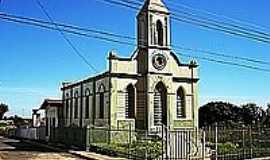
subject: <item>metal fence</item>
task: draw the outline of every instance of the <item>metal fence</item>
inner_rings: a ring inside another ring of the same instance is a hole
[[[162,145],[163,143],[161,138],[155,133],[150,134],[146,131],[131,130],[131,128],[127,129],[120,129],[98,128],[88,128],[87,144],[90,150],[103,154],[114,156],[119,156],[124,157],[130,159],[158,159],[163,152]]]
[[[131,159],[173,159],[177,160],[186,159],[204,159],[210,157],[211,151],[214,151],[210,159],[233,160],[238,160],[269,156],[270,156],[270,128],[260,127],[225,128],[215,125],[216,126],[205,128],[202,130],[180,130],[172,131],[163,126],[155,131],[137,130],[130,126],[126,128],[122,129],[101,128],[93,127],[82,128],[78,127],[54,128],[50,129],[50,141],[52,142],[64,144],[68,146],[75,146],[80,148],[89,149],[96,152],[113,156],[119,156]],[[13,135],[20,138],[25,138],[35,140],[45,140],[45,130],[44,126],[39,128],[23,128],[15,129],[14,132],[9,132]]]
[[[55,143],[60,143],[70,147],[72,146],[80,148],[85,148],[86,146],[86,135],[87,133],[86,128],[74,127],[62,127],[60,128],[51,128],[50,133],[49,141]]]
[[[270,156],[270,128],[258,127],[251,127],[231,128],[227,128],[216,125],[212,127],[204,128],[206,135],[206,146],[209,147],[215,151],[212,157],[212,159],[236,160],[249,159],[256,157]]]
[[[125,157],[129,159],[173,159],[177,160],[192,159],[204,159],[207,155],[206,150],[204,144],[204,132],[197,130],[185,130],[169,131],[166,127],[162,127],[155,131],[147,131],[126,129],[119,129],[97,128],[88,128],[87,145],[90,150],[104,154],[108,154],[112,156],[120,156]]]

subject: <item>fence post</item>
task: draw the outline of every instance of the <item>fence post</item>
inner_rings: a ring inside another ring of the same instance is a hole
[[[161,128],[161,132],[162,136],[161,135],[162,139],[162,160],[163,160],[164,156],[164,128],[162,124]],[[166,152],[166,151],[165,150],[165,152]]]
[[[110,127],[106,127],[105,129],[107,132],[107,144],[111,144],[111,137],[110,139],[111,135],[112,134],[117,131],[112,131],[114,130]]]
[[[243,154],[243,158],[245,158],[245,127],[243,124],[242,129],[242,142]]]
[[[204,160],[205,158],[205,132],[203,129],[202,133],[203,133],[202,137],[203,135],[202,144],[202,159]]]
[[[129,133],[128,146],[128,154],[129,156],[128,157],[130,158],[130,155],[131,151],[130,153],[131,140],[131,123],[129,123]]]
[[[147,146],[149,145],[146,145],[145,152],[145,160],[149,159],[148,158],[148,153]],[[147,141],[147,136],[148,132],[146,131],[145,131],[145,136],[144,134],[145,138],[144,141],[148,142]]]
[[[86,136],[85,141],[86,139],[86,151],[90,151],[90,144],[91,146],[90,137],[90,127],[91,126],[87,125],[86,130]]]
[[[218,158],[218,126],[216,122],[215,124],[215,160],[219,159]]]
[[[251,157],[249,158],[253,158],[253,151],[252,146],[253,148],[252,143],[252,126],[249,127],[249,132],[250,146],[250,155]]]

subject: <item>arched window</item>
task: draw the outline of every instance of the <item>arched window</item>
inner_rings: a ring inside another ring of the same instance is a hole
[[[181,87],[177,90],[176,105],[177,105],[176,108],[177,118],[184,118],[186,117],[186,113],[185,108],[186,107],[185,100],[185,95],[184,91],[182,87]]]
[[[135,89],[131,83],[129,86],[128,84],[126,91],[127,89],[126,96],[126,111],[125,115],[127,119],[135,118]]]
[[[85,118],[88,119],[89,117],[89,112],[90,104],[89,106],[90,102],[89,104],[90,96],[90,90],[88,89],[86,89],[85,94]]]
[[[100,106],[99,114],[99,118],[102,119],[104,118],[104,105],[105,101],[104,100],[104,96],[105,88],[103,84],[101,84],[99,88],[99,108]]]
[[[160,125],[162,124],[167,125],[167,92],[166,88],[163,83],[159,82],[156,86],[155,88],[154,95],[154,125]]]
[[[68,101],[69,96],[67,93],[66,95],[65,99],[66,97],[65,104],[65,118],[67,119],[68,118],[69,104],[69,99]]]
[[[158,20],[156,25],[157,33],[158,39],[157,37],[158,43],[159,46],[163,46],[164,41],[163,40],[163,26],[161,21],[159,20]]]
[[[70,108],[69,112],[70,116],[70,120],[72,120],[73,116],[73,105],[74,107],[73,102],[73,98],[71,94],[70,101]]]
[[[78,117],[78,109],[79,105],[78,102],[79,104],[78,97],[78,92],[76,92],[75,95],[74,104],[75,102],[74,107],[74,111],[75,109],[74,114],[74,118],[77,119]]]

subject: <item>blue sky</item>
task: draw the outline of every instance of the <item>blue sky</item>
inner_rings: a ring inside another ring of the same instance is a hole
[[[76,56],[58,32],[36,28],[24,25],[4,22],[0,19],[0,59],[1,63],[0,74],[0,101],[10,105],[10,114],[15,114],[30,116],[32,108],[37,108],[45,97],[61,97],[60,86],[63,81],[77,80],[92,75],[93,71],[79,58]],[[198,60],[200,65],[200,86],[199,90],[200,100],[200,105],[212,100],[224,100],[239,104],[250,102],[254,102],[263,106],[270,101],[269,90],[270,73],[256,71],[212,63]],[[136,36],[136,12],[128,9],[110,6],[95,0],[40,0],[44,5],[55,21],[104,30],[131,36]],[[216,31],[206,30],[196,26],[172,21],[172,36],[173,44],[180,45],[186,47],[205,49],[224,53],[232,55],[250,57],[270,61],[270,45],[261,43],[246,39],[224,34]],[[270,12],[269,8],[270,2],[266,0],[256,1],[236,0],[217,1],[211,0],[166,0],[178,4],[184,4],[200,10],[206,10],[220,14],[265,26],[270,26],[269,16]],[[108,52],[112,49],[116,50],[120,56],[129,56],[135,47],[126,46],[113,43],[109,43],[93,39],[68,35],[68,36],[81,52],[100,72],[106,69]],[[22,0],[2,0],[0,7],[0,11],[15,14],[38,18],[46,19],[46,18],[34,0],[20,1]],[[188,62],[188,58],[180,57],[181,62]],[[206,56],[202,53],[198,52],[197,55]],[[182,53],[190,54],[190,52],[183,51]],[[260,66],[266,68],[270,68],[270,66]]]

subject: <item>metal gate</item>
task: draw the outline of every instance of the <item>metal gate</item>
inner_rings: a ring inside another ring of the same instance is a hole
[[[198,130],[188,129],[184,130],[170,130],[166,127],[162,127],[162,133],[163,145],[164,153],[161,158],[162,159],[186,160],[194,159],[201,160],[205,159],[206,150],[205,145],[205,136],[204,131]]]

